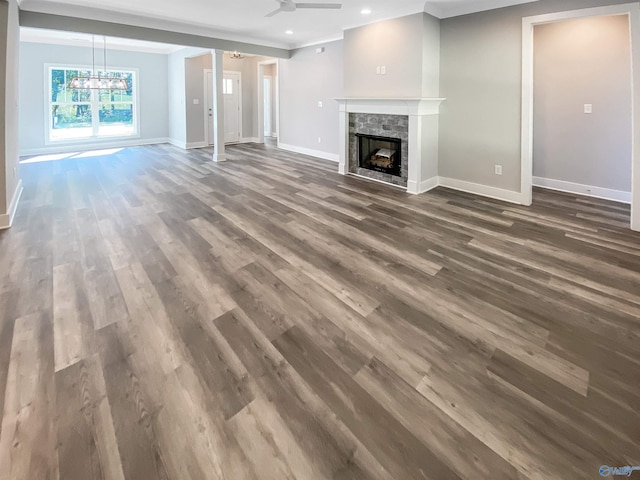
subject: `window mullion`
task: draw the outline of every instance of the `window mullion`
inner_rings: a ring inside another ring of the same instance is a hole
[[[91,98],[92,120],[93,136],[98,138],[99,132],[99,90],[91,90]]]

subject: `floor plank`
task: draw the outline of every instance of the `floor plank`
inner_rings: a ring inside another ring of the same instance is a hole
[[[185,151],[166,144],[127,148],[109,155],[22,164],[24,192],[12,229],[0,233],[0,480],[119,480],[428,479],[581,480],[598,477],[599,466],[640,465],[640,235],[628,229],[630,206],[534,188],[533,206],[522,207],[443,188],[418,196],[362,179],[339,175],[333,163],[259,144],[229,146],[227,163],[212,163],[210,148]]]

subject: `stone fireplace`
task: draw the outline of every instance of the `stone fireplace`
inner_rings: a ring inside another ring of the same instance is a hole
[[[408,116],[355,113],[349,113],[349,173],[365,176],[376,180],[405,187],[407,186],[408,170]]]
[[[361,176],[392,185],[406,188],[409,193],[417,194],[425,192],[437,186],[438,138],[438,129],[439,107],[444,99],[438,98],[403,99],[382,99],[348,98],[337,100],[340,106],[340,173]]]

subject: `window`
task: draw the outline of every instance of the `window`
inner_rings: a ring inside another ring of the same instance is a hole
[[[227,79],[223,79],[223,94],[226,95],[232,95],[233,93],[233,80],[229,78],[225,78]]]
[[[136,71],[109,71],[109,76],[123,78],[128,82],[129,90],[75,90],[67,88],[72,77],[87,77],[93,75],[105,76],[104,72],[72,67],[48,67],[50,92],[48,106],[49,118],[48,141],[59,141],[120,136],[135,136],[138,132],[138,119],[136,99],[137,84]]]

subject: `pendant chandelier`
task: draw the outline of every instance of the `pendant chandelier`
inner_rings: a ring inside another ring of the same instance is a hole
[[[233,51],[235,52],[229,52],[229,57],[232,59],[242,59],[245,57],[237,51]]]
[[[75,90],[129,90],[129,86],[125,78],[110,77],[107,68],[107,53],[106,36],[103,37],[104,46],[103,50],[104,54],[104,76],[98,71],[96,76],[95,51],[95,36],[92,36],[92,76],[77,76],[72,78],[68,85],[68,89]]]

